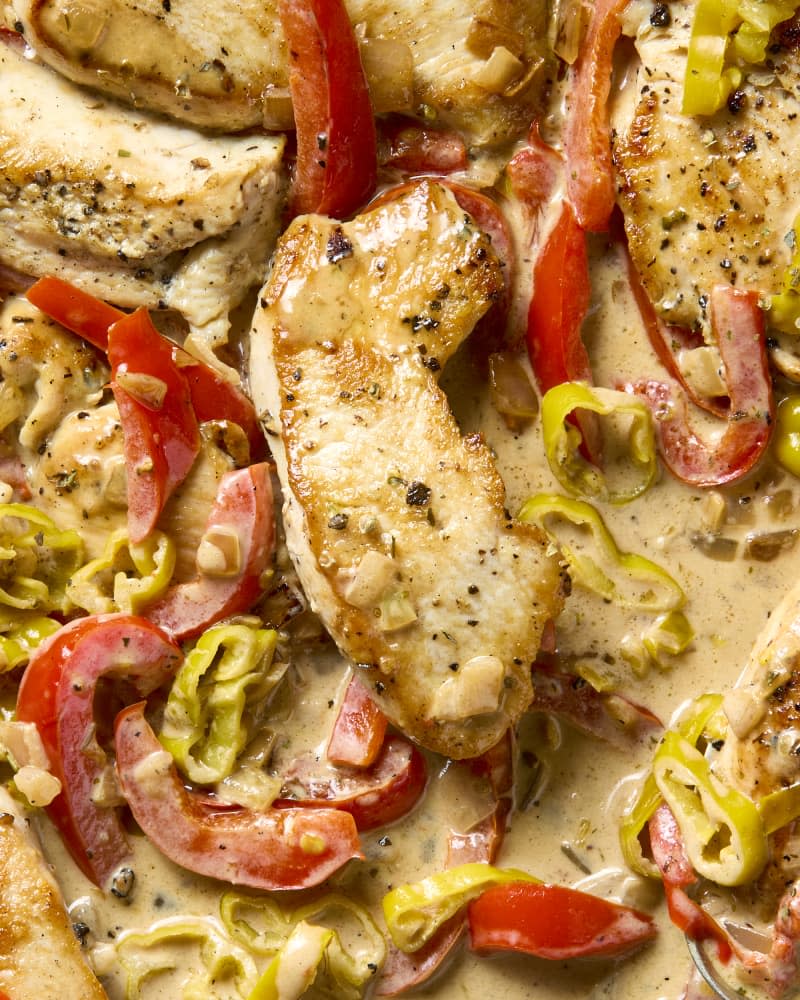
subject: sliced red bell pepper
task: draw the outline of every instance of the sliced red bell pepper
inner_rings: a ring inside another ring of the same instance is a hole
[[[599,692],[579,676],[561,671],[549,665],[537,661],[531,670],[535,696],[531,707],[533,711],[542,711],[558,716],[584,733],[602,740],[620,748],[630,745],[630,739],[651,734],[653,730],[663,728],[660,720],[646,708],[619,696],[631,710],[635,718],[635,725],[623,729],[618,719],[613,716],[609,710],[606,696]]]
[[[298,789],[305,797],[276,799],[276,806],[283,807],[301,804],[306,807],[332,807],[346,812],[353,816],[358,830],[369,830],[392,823],[406,815],[418,801],[425,787],[427,775],[424,757],[410,741],[400,736],[392,736],[385,742],[375,763],[368,769],[340,769],[336,772],[328,771],[320,772],[316,758],[297,758],[285,776],[285,784],[292,789]]]
[[[577,59],[570,69],[568,108],[563,139],[568,169],[567,176],[568,196],[574,207],[577,220],[583,229],[589,232],[603,232],[607,230],[615,201],[615,187],[611,151],[608,102],[611,87],[613,52],[622,29],[618,16],[628,0],[596,0],[588,29]]]
[[[229,546],[231,563],[218,573],[199,571],[195,579],[172,586],[165,594],[143,610],[143,614],[175,639],[180,641],[194,636],[224,617],[248,611],[262,593],[262,575],[269,566],[274,551],[275,535],[273,502],[269,468],[265,462],[242,469],[230,471],[222,477],[215,501],[207,520],[204,537],[212,544],[217,536],[223,546]]]
[[[376,996],[397,996],[423,984],[433,976],[453,951],[465,932],[465,923],[464,914],[459,912],[444,923],[422,947],[410,953],[404,952],[395,947],[389,947],[376,990]]]
[[[558,219],[534,263],[533,290],[528,312],[527,343],[532,368],[542,393],[567,381],[582,381],[592,384],[593,380],[589,358],[581,336],[581,328],[588,309],[591,291],[585,235],[569,202],[564,201]],[[576,411],[571,417],[580,429],[582,436],[582,448],[587,459],[599,464],[602,448],[599,426],[595,415],[587,411]]]
[[[528,216],[532,216],[549,203],[564,174],[565,167],[563,157],[559,152],[542,140],[537,122],[532,126],[528,139],[528,143],[515,154],[506,166],[506,172],[513,192]]]
[[[46,276],[34,283],[25,294],[28,300],[43,312],[69,330],[77,334],[102,351],[106,351],[108,346],[108,330],[115,323],[125,317],[125,313],[56,276]]]
[[[289,83],[294,112],[297,141],[297,164],[290,200],[292,214],[318,212],[340,218],[351,215],[366,202],[374,190],[377,176],[376,130],[367,85],[353,28],[342,0],[279,0],[278,9],[289,52]]]
[[[129,846],[116,809],[94,803],[93,790],[108,764],[104,750],[98,744],[94,710],[95,694],[98,680],[109,677],[126,682],[141,698],[166,682],[182,660],[181,650],[150,622],[131,615],[104,615],[79,619],[65,626],[38,647],[32,655],[18,691],[17,719],[35,723],[50,759],[52,773],[61,781],[62,790],[46,809],[75,861],[87,877],[102,887],[129,853]]]
[[[246,809],[214,811],[202,799],[198,801],[186,787],[145,718],[144,703],[138,703],[119,713],[115,725],[117,768],[123,793],[137,822],[155,846],[171,860],[190,871],[234,884],[267,890],[299,889],[315,886],[340,869],[349,859],[362,857],[354,819],[344,810],[292,808],[260,811]]]
[[[350,680],[337,716],[327,748],[327,758],[334,764],[362,768],[368,767],[374,763],[382,748],[388,723],[388,719],[369,694],[363,684],[354,676]]]
[[[198,421],[225,420],[237,423],[244,431],[249,441],[251,462],[262,460],[266,453],[266,443],[253,405],[241,390],[209,366],[195,358],[181,347],[166,338],[162,338],[170,346],[173,360],[186,380],[193,408]],[[101,350],[107,353],[109,328],[127,314],[57,277],[47,276],[34,283],[25,294],[28,300],[47,315]]]
[[[628,387],[647,402],[653,412],[661,456],[668,469],[680,480],[694,486],[716,486],[735,481],[748,473],[763,455],[768,445],[775,416],[775,409],[767,357],[763,315],[758,304],[758,293],[721,285],[713,289],[711,295],[711,322],[724,366],[730,403],[725,430],[720,440],[711,445],[702,440],[692,429],[688,422],[686,399],[679,386],[658,381],[643,379]]]
[[[393,116],[381,123],[380,134],[381,163],[413,174],[445,174],[455,171],[465,170],[468,164],[466,144],[460,134],[453,131],[428,128],[411,119],[400,116]]]
[[[680,352],[694,349],[704,345],[702,334],[683,327],[663,322],[658,315],[646,291],[628,250],[624,232],[614,232],[626,263],[629,284],[648,338],[657,356],[672,378],[678,381],[694,404],[721,418],[725,417],[727,409],[724,401],[701,395],[685,378],[679,366],[677,357]],[[615,228],[623,230],[621,225]]]
[[[187,476],[200,449],[199,429],[186,381],[174,361],[170,344],[154,327],[146,309],[140,309],[110,326],[108,337],[108,357],[112,372],[111,385],[120,414],[127,478],[128,530],[132,542],[140,542],[152,532],[167,501],[176,488]],[[134,394],[120,382],[124,378],[129,379],[134,375],[154,379],[164,384],[165,392],[161,401],[154,401],[142,394]]]
[[[679,826],[670,808],[666,803],[661,803],[647,823],[653,859],[662,876],[671,921],[685,934],[696,941],[713,940],[716,944],[719,958],[724,964],[730,960],[732,953],[731,942],[726,932],[711,916],[689,897],[685,889],[699,881],[687,855]]]
[[[504,837],[507,817],[511,809],[514,780],[512,735],[509,729],[497,745],[476,759],[459,761],[455,766],[466,767],[477,777],[487,779],[492,799],[491,812],[468,831],[451,831],[448,837],[446,867],[451,868],[471,862],[494,863]],[[466,929],[465,913],[461,911],[446,921],[422,947],[412,953],[401,952],[397,947],[390,947],[377,990],[378,996],[394,996],[421,985],[437,971],[457,946]]]
[[[581,957],[613,957],[630,952],[656,936],[657,928],[651,917],[637,910],[564,886],[533,883],[512,883],[490,888],[468,906],[468,924],[471,949],[480,952],[509,951],[521,952],[550,960],[563,960]]]

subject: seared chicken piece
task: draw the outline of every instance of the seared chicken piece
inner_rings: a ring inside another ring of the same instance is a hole
[[[462,437],[435,376],[498,294],[502,278],[489,242],[458,206],[451,194],[435,184],[426,183],[344,225],[315,215],[297,218],[279,243],[270,277],[260,294],[251,337],[250,384],[269,434],[284,492],[287,544],[310,603],[393,722],[427,747],[456,758],[471,757],[491,747],[528,706],[532,697],[530,670],[544,624],[558,613],[562,598],[559,560],[537,528],[514,521],[503,508],[504,488],[488,449],[478,436]]]
[[[227,0],[207,8],[201,0],[168,4],[158,0],[39,0],[14,0],[13,6],[28,41],[43,60],[69,78],[122,99],[207,128],[230,131],[263,124],[274,129],[292,128],[292,111],[288,93],[288,63],[276,0]],[[479,144],[503,142],[526,129],[542,102],[548,48],[546,42],[546,6],[544,2],[477,0],[454,4],[423,0],[388,3],[384,0],[345,0],[348,11],[362,38],[364,61],[376,111],[434,112],[441,122],[462,129]]]
[[[757,799],[800,779],[798,756],[800,749],[800,586],[796,585],[777,607],[754,645],[746,666],[736,685],[726,696],[724,706],[730,728],[716,768],[747,794]]]
[[[722,281],[770,294],[778,292],[792,254],[785,241],[800,206],[800,164],[795,153],[800,137],[800,104],[793,81],[781,80],[797,57],[793,53],[773,52],[779,75],[753,68],[731,110],[726,107],[708,118],[681,115],[686,53],[696,0],[670,3],[671,25],[657,28],[650,23],[651,4],[633,3],[628,18],[638,21],[635,43],[641,61],[613,115],[613,149],[619,192],[632,257],[653,303],[665,321],[694,328],[708,328],[707,305],[711,289]]]
[[[212,138],[105,103],[24,56],[15,46],[1,45],[0,58],[5,93],[0,109],[0,263],[29,275],[57,274],[90,292],[122,306],[171,307],[182,313],[193,329],[195,347],[205,355],[226,339],[229,311],[263,275],[264,262],[279,228],[283,186],[279,170],[284,140],[262,136]]]
[[[34,997],[38,1000],[106,1000],[106,993],[85,961],[54,878],[31,834],[27,821],[3,787],[0,791],[0,987],[14,1000]]]

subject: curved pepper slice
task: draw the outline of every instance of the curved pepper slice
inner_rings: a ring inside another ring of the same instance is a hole
[[[294,111],[297,141],[297,165],[291,199],[293,214],[316,212],[342,218],[353,213],[366,202],[374,190],[377,174],[377,139],[369,93],[353,28],[342,0],[279,0],[278,9],[289,52],[289,84]]]
[[[120,414],[127,478],[128,530],[132,542],[140,543],[152,532],[167,500],[188,474],[200,449],[199,429],[186,382],[174,361],[170,344],[155,328],[146,309],[142,308],[116,322],[109,330],[108,357],[112,370],[111,385]]]
[[[62,791],[46,809],[79,867],[96,884],[102,886],[130,851],[117,810],[96,803],[92,793],[102,780],[107,763],[105,751],[98,745],[94,715],[95,692],[99,679],[109,677],[125,680],[142,696],[156,689],[169,678],[182,658],[181,650],[148,621],[127,614],[81,618],[67,625],[37,648],[27,667],[18,692],[17,719],[35,723],[50,758],[52,772],[61,781]]]
[[[69,577],[80,564],[83,556],[83,541],[76,530],[61,531],[48,515],[34,507],[23,503],[0,503],[0,567],[4,562],[3,585],[0,589],[0,604],[22,611],[36,610],[40,612],[58,611],[64,613],[72,607],[66,591]]]
[[[164,750],[144,716],[144,702],[119,712],[115,724],[117,768],[122,790],[135,818],[154,845],[175,863],[193,872],[239,885],[268,890],[309,888],[321,883],[351,859],[361,857],[358,835],[352,816],[336,809],[289,808],[260,811],[245,809],[215,811],[185,788],[168,752]]]
[[[419,882],[398,886],[383,897],[383,911],[389,932],[395,945],[403,951],[412,952],[424,945],[442,925],[482,892],[491,886],[514,882],[541,882],[534,877],[518,869],[499,869],[484,863],[469,863],[429,876]]]
[[[93,614],[120,612],[138,614],[142,608],[164,592],[172,576],[176,560],[176,548],[174,542],[162,532],[154,531],[144,541],[137,544],[131,542],[126,529],[119,529],[108,537],[103,554],[74,572],[67,586],[67,593],[75,605]],[[127,553],[136,575],[129,575],[118,567],[123,552]],[[106,577],[110,578],[110,587],[103,586]]]
[[[663,800],[651,769],[634,803],[624,814],[620,826],[620,842],[624,858],[631,870],[648,877],[659,877],[659,872],[652,862],[643,856],[639,836]],[[719,736],[723,731],[716,725],[722,706],[722,696],[717,694],[706,694],[696,700],[685,718],[680,723],[676,732],[694,748],[700,739],[708,735]]]
[[[262,593],[262,575],[268,567],[273,554],[275,534],[271,481],[266,463],[228,472],[221,479],[213,507],[208,517],[200,551],[211,553],[208,561],[219,565],[198,565],[198,574],[195,579],[172,586],[159,598],[144,609],[143,614],[177,640],[191,638],[227,616],[247,612]]]
[[[596,0],[587,32],[576,61],[570,70],[569,103],[564,139],[567,166],[567,192],[581,227],[590,232],[606,232],[615,202],[614,174],[612,164],[608,104],[611,86],[613,50],[622,31],[619,15],[628,0]]]
[[[691,863],[699,874],[720,885],[731,886],[740,885],[757,878],[768,859],[767,835],[757,807],[750,799],[733,787],[727,787],[715,778],[705,757],[687,740],[671,730],[666,735],[654,758],[653,773],[655,782],[674,815],[680,828]]]
[[[209,998],[215,996],[214,983],[232,976],[236,983],[239,996],[257,978],[256,964],[246,949],[238,947],[226,937],[216,920],[206,917],[181,916],[162,920],[150,930],[122,932],[115,944],[120,963],[126,972],[125,1000],[138,1000],[149,992],[147,981],[164,969],[163,953],[159,954],[159,949],[194,943],[199,944],[200,972],[195,971],[182,994],[184,998],[191,996]]]
[[[701,440],[688,424],[685,396],[677,387],[654,380],[639,380],[628,388],[643,398],[653,412],[662,460],[672,474],[685,483],[695,486],[716,486],[735,481],[750,471],[766,450],[774,421],[775,410],[764,335],[764,318],[758,304],[758,293],[723,285],[714,287],[711,294],[711,322],[725,369],[730,405],[725,429],[721,439],[712,445]]]
[[[162,744],[172,755],[180,771],[194,782],[208,784],[221,781],[232,773],[238,755],[249,737],[244,715],[248,703],[264,701],[284,672],[273,678],[269,671],[277,639],[276,631],[254,628],[242,623],[218,626],[206,630],[187,655],[173,682],[164,711],[164,721],[159,737]]]
[[[627,393],[603,388],[596,388],[579,381],[557,385],[547,391],[542,401],[541,415],[545,450],[549,465],[558,481],[568,492],[614,504],[627,503],[644,493],[652,484],[657,473],[656,449],[652,420],[646,406]],[[633,483],[612,488],[605,474],[596,466],[585,460],[580,453],[583,441],[582,433],[577,427],[567,423],[567,418],[576,411],[584,410],[603,416],[629,416],[631,421],[628,437],[630,465],[635,469]]]
[[[589,530],[597,553],[603,563],[614,572],[611,576],[593,556],[570,546],[558,539],[572,579],[576,583],[621,607],[652,611],[669,611],[684,605],[685,595],[681,587],[662,567],[643,556],[621,552],[599,513],[589,503],[556,495],[539,494],[526,501],[518,516],[520,520],[539,524],[549,535],[556,537],[546,526],[546,519],[553,515],[561,517],[575,525]],[[628,593],[633,585],[637,593]]]
[[[629,907],[565,886],[525,882],[495,886],[488,889],[469,905],[468,916],[471,949],[482,953],[501,951],[519,952],[554,961],[585,957],[606,958],[629,953],[656,936],[657,928],[652,917]]]

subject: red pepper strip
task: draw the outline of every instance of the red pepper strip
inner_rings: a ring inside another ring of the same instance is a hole
[[[327,757],[332,764],[364,768],[374,763],[382,748],[388,723],[388,719],[369,694],[361,682],[354,676],[350,680],[337,716],[327,748]]]
[[[292,214],[318,212],[340,218],[351,215],[366,202],[374,190],[377,176],[376,130],[367,85],[354,32],[342,0],[280,0],[278,8],[289,51],[289,84],[294,111],[297,141],[296,173],[291,195]]]
[[[40,279],[28,289],[26,296],[31,303],[67,329],[77,334],[101,350],[106,351],[108,346],[108,330],[115,323],[125,317],[125,313],[56,276],[47,276]]]
[[[116,322],[109,328],[108,357],[112,372],[111,385],[120,414],[127,478],[128,528],[131,541],[139,543],[152,532],[169,497],[188,474],[200,449],[199,429],[186,381],[173,360],[170,344],[155,328],[146,309],[142,308]],[[152,402],[142,395],[134,395],[120,383],[121,376],[147,375],[166,384],[166,392],[162,402]]]
[[[376,990],[376,996],[396,996],[425,983],[441,966],[450,955],[464,934],[465,928],[464,914],[459,912],[445,922],[423,946],[412,953],[405,953],[394,947],[389,947],[387,955]]]
[[[609,711],[608,697],[600,693],[581,677],[561,671],[538,661],[532,669],[535,698],[531,707],[533,711],[542,711],[558,716],[584,733],[602,740],[621,749],[630,746],[631,739],[646,736],[656,728],[663,728],[660,720],[646,708],[616,695],[631,711],[636,722],[623,728],[622,722]]]
[[[195,358],[176,344],[162,337],[170,346],[173,360],[186,380],[196,417],[201,422],[212,420],[226,420],[237,423],[244,431],[249,441],[251,461],[260,461],[266,455],[266,443],[253,405],[241,390],[207,365]],[[108,350],[108,329],[119,320],[125,318],[127,314],[57,277],[49,276],[38,280],[26,293],[27,299],[44,313],[104,352]]]
[[[555,961],[583,957],[612,957],[628,953],[655,937],[657,929],[652,917],[636,910],[565,886],[531,883],[513,883],[490,888],[468,906],[468,924],[471,949],[479,952],[516,951]]]
[[[703,346],[704,342],[702,335],[689,329],[664,323],[657,314],[631,258],[623,232],[620,232],[618,242],[625,259],[629,282],[644,327],[653,348],[661,362],[673,378],[678,381],[693,403],[718,417],[723,418],[727,415],[727,400],[713,399],[699,394],[685,378],[678,364],[677,352],[690,350]]]
[[[596,0],[587,33],[576,61],[570,70],[570,83],[564,141],[567,164],[567,192],[581,227],[588,232],[606,232],[615,202],[615,188],[611,154],[610,131],[607,105],[611,86],[613,50],[621,33],[621,26],[618,16],[628,0]]]
[[[386,741],[375,764],[370,769],[340,769],[336,772],[319,772],[317,763],[304,758],[297,759],[285,776],[285,782],[290,787],[295,786],[309,797],[277,799],[275,805],[280,808],[299,805],[316,808],[324,806],[341,810],[352,815],[359,830],[367,830],[386,825],[404,817],[418,801],[424,790],[427,778],[425,762],[421,753],[405,737],[393,736]]]
[[[439,174],[465,170],[468,164],[466,145],[458,132],[427,128],[412,119],[401,116],[393,116],[381,123],[379,148],[381,164],[399,169],[409,173]]]
[[[563,201],[559,218],[549,235],[534,264],[533,291],[528,313],[527,342],[532,368],[542,393],[567,381],[593,382],[589,357],[580,335],[582,323],[588,309],[590,294],[589,272],[585,236],[569,203]],[[588,460],[598,465],[602,451],[599,426],[595,414],[584,411],[578,411],[570,415],[582,433],[582,448]]]
[[[107,765],[105,753],[97,742],[94,714],[95,689],[100,678],[113,677],[127,681],[141,698],[166,682],[182,660],[181,650],[150,622],[130,615],[107,615],[82,618],[65,626],[33,653],[18,692],[17,719],[35,723],[49,755],[52,773],[61,781],[62,790],[46,810],[80,869],[101,888],[130,851],[117,810],[95,804],[92,794]]]
[[[653,411],[662,459],[671,473],[684,482],[694,486],[716,486],[737,480],[750,471],[763,454],[769,442],[775,411],[765,343],[763,314],[758,306],[758,293],[720,285],[713,289],[711,295],[711,321],[725,369],[730,402],[726,428],[721,439],[712,446],[702,441],[689,426],[685,396],[677,386],[653,380],[641,380],[628,387],[644,398]]]
[[[675,925],[689,937],[697,941],[710,939],[716,942],[719,959],[725,964],[729,961],[732,953],[731,944],[727,934],[720,925],[686,894],[685,888],[697,883],[697,877],[688,858],[680,830],[673,813],[666,803],[662,803],[650,818],[648,826],[653,859],[662,875],[670,918]]]
[[[518,151],[506,166],[506,173],[510,181],[512,190],[529,216],[533,216],[542,207],[550,202],[565,169],[562,155],[541,139],[538,123],[534,122],[529,135],[527,146]]]
[[[466,766],[477,776],[488,780],[494,804],[492,812],[466,833],[451,831],[448,839],[446,867],[450,868],[469,862],[493,863],[501,846],[505,831],[506,818],[511,808],[514,779],[512,735],[509,729],[496,746],[476,759],[460,761],[458,766]],[[444,923],[423,947],[412,953],[405,953],[394,947],[390,947],[377,990],[378,996],[394,996],[422,984],[431,977],[454,950],[466,929],[465,916],[463,910]]]
[[[257,811],[248,809],[212,811],[186,789],[173,764],[164,766],[164,751],[144,716],[144,703],[138,703],[119,713],[115,725],[117,768],[122,789],[135,819],[147,836],[169,859],[188,870],[234,884],[267,890],[308,888],[319,884],[352,858],[362,857],[353,817],[341,810],[292,808]]]
[[[144,615],[178,641],[193,637],[224,617],[248,611],[262,593],[262,576],[270,563],[274,549],[275,532],[271,482],[267,463],[260,463],[243,469],[230,471],[222,477],[215,501],[207,520],[204,536],[213,542],[214,533],[219,532],[233,538],[238,560],[238,569],[232,565],[229,572],[216,575],[200,571],[194,580],[174,585],[158,600],[144,609]]]

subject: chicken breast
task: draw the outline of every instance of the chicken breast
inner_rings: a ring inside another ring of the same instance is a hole
[[[613,151],[619,194],[632,257],[652,301],[665,321],[697,329],[707,329],[709,294],[720,281],[770,294],[778,292],[792,255],[786,240],[800,206],[800,166],[794,152],[800,139],[800,108],[794,83],[796,56],[779,47],[771,51],[771,67],[754,67],[742,86],[737,100],[710,117],[688,117],[681,113],[686,54],[696,0],[685,0],[668,5],[672,22],[662,28],[651,24],[652,5],[636,1],[627,13],[640,62],[615,108],[613,119]]]
[[[504,509],[504,487],[486,446],[478,436],[462,437],[435,376],[498,294],[503,279],[489,242],[444,188],[423,182],[404,195],[343,225],[317,215],[297,218],[280,241],[270,277],[261,292],[251,334],[250,380],[253,396],[271,439],[283,490],[287,543],[309,601],[393,722],[425,746],[456,758],[471,757],[491,747],[532,701],[530,670],[545,622],[557,615],[562,601],[561,566],[538,529],[516,522]]]
[[[800,585],[796,585],[777,607],[754,645],[745,668],[734,689],[726,695],[724,707],[731,727],[715,768],[751,797],[758,799],[800,779],[798,756],[800,752]]]
[[[117,97],[203,127],[230,131],[263,124],[272,129],[292,128],[292,111],[288,93],[288,62],[276,0],[225,0],[208,8],[203,0],[170,3],[159,0],[83,0],[77,7],[73,0],[13,0],[14,11],[27,40],[43,60],[69,78]],[[504,141],[526,129],[542,103],[548,48],[546,42],[546,3],[540,2],[477,0],[456,4],[432,0],[393,2],[386,0],[346,0],[347,10],[362,39],[363,58],[376,110],[433,114],[443,123],[463,130],[481,144]]]
[[[106,1000],[106,993],[85,961],[63,903],[60,891],[29,829],[29,824],[4,788],[0,788],[0,988],[13,998],[36,998],[40,1000]]]
[[[24,56],[17,46],[1,45],[0,54],[5,94],[0,107],[0,264],[37,277],[51,272],[121,306],[171,307],[182,313],[193,329],[195,346],[206,356],[227,337],[229,311],[263,275],[264,262],[275,239],[280,221],[284,184],[280,173],[283,139],[260,136],[214,138],[150,118],[97,99]]]

